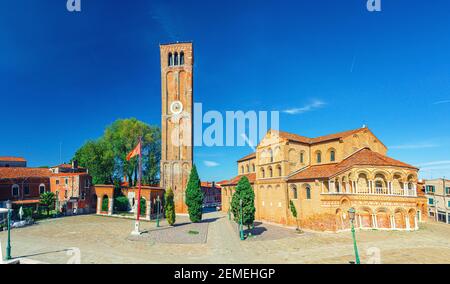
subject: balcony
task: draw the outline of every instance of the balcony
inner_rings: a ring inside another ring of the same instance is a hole
[[[385,187],[376,187],[372,188],[366,187],[359,187],[354,191],[352,191],[352,188],[344,188],[342,192],[338,189],[332,187],[330,192],[322,192],[322,194],[329,194],[334,195],[338,194],[357,195],[375,195],[379,196],[383,195],[388,196],[400,196],[413,197],[417,197],[416,190],[412,189],[394,188],[390,189]]]

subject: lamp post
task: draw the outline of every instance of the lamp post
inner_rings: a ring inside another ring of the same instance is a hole
[[[6,203],[6,204],[8,211],[7,216],[8,214],[7,223],[8,232],[7,239],[6,256],[6,260],[10,260],[12,259],[11,254],[11,249],[10,234],[11,228],[12,210],[12,203],[9,199]]]
[[[240,240],[244,240],[243,223],[243,201],[244,200],[240,199]]]
[[[349,213],[349,217],[351,224],[351,229],[353,241],[356,264],[360,264],[360,260],[357,246],[355,232],[354,224],[355,216],[355,210],[354,208],[350,208],[348,212]]]
[[[159,220],[160,204],[160,199],[158,194],[156,201],[155,200],[156,210],[157,211],[156,214],[157,215],[156,218],[157,216],[156,221],[156,227],[160,227]]]

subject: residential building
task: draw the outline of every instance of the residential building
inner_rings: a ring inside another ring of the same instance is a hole
[[[206,207],[214,207],[221,206],[221,189],[219,185],[214,182],[201,182],[201,189],[203,193],[203,206]]]
[[[435,179],[425,180],[425,192],[428,204],[428,213],[429,219],[444,223],[450,224],[450,180],[443,178],[439,179]]]
[[[2,156],[4,157],[0,157],[0,167],[27,167],[27,162],[24,158],[18,157],[9,157]]]
[[[91,208],[91,200],[90,202],[92,179],[88,173],[67,173],[61,172],[56,174],[52,174],[50,178],[50,185],[51,191],[55,193],[57,208],[62,212],[68,215],[76,214],[89,213],[96,209],[95,207]]]
[[[19,167],[0,167],[0,207],[5,207],[5,202],[11,200],[14,206],[26,206],[35,207],[39,205],[39,200],[40,194],[50,190],[50,179],[51,173],[48,169]]]

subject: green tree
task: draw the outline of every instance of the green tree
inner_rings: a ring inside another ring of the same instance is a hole
[[[46,207],[47,216],[49,216],[50,206],[54,207],[55,199],[56,201],[55,194],[52,192],[45,192],[40,195],[40,203]]]
[[[241,215],[240,208],[240,200],[242,200],[243,225],[247,225],[250,228],[254,221],[255,217],[255,211],[254,198],[255,200],[254,192],[248,179],[246,176],[240,177],[240,179],[236,187],[236,190],[232,198],[231,207],[232,212],[234,216],[234,220],[239,223]]]
[[[169,188],[165,193],[164,200],[165,198],[164,206],[165,216],[168,223],[172,226],[175,224],[176,218],[174,202],[174,194],[171,188]]]
[[[295,205],[291,199],[289,205],[289,206],[292,214],[296,221],[296,230],[300,232],[301,231],[299,227],[299,222],[297,216],[297,211]]]
[[[201,182],[195,165],[193,165],[189,178],[186,191],[186,204],[188,208],[188,211],[190,219],[194,223],[202,221],[202,214],[203,194],[201,190]]]
[[[112,124],[106,128],[103,138],[113,153],[115,164],[115,172],[121,177],[126,175],[131,186],[137,185],[138,162],[138,158],[134,157],[129,161],[125,160],[128,153],[135,148],[138,143],[140,137],[142,137],[143,175],[143,181],[149,183],[155,183],[159,172],[160,144],[161,133],[159,128],[155,126],[151,126],[134,118],[122,119],[117,120]]]
[[[143,184],[158,184],[160,159],[161,155],[161,136],[160,129],[155,126],[150,126],[134,118],[129,119],[121,119],[117,120],[105,129],[103,136],[96,140],[86,142],[75,154],[73,160],[77,160],[79,165],[89,169],[89,173],[92,175],[94,184],[114,184],[120,187],[121,177],[127,176],[130,186],[136,186],[138,177],[138,159],[136,157],[127,162],[126,156],[137,144],[141,136],[142,138],[142,171],[143,175],[142,180]]]
[[[96,141],[89,141],[84,144],[81,148],[77,150],[72,160],[77,160],[79,165],[88,169],[89,173],[92,177],[94,184],[114,184],[113,176],[114,178],[114,156],[112,151],[104,139],[102,138]]]
[[[118,212],[125,212],[129,211],[129,201],[127,197],[125,196],[119,196],[114,199],[114,210]]]

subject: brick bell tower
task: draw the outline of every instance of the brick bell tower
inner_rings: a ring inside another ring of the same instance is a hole
[[[161,170],[160,182],[161,187],[168,189],[171,188],[174,192],[174,200],[176,213],[187,213],[187,207],[185,203],[185,192],[189,176],[193,162],[193,48],[192,43],[161,44],[160,46],[162,93],[162,120],[161,127],[162,141],[160,172]]]

